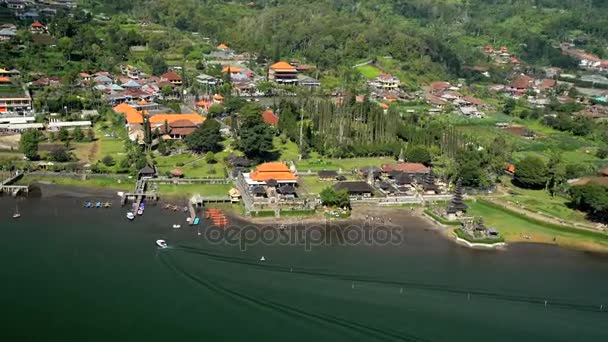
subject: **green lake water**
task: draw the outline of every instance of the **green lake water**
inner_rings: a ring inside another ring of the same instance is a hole
[[[169,213],[159,208],[148,208],[144,216],[130,223],[124,216],[126,209],[83,209],[83,199],[57,197],[19,201],[22,217],[18,220],[10,219],[16,204],[14,198],[2,197],[0,201],[0,229],[3,238],[0,253],[0,323],[4,341],[126,340],[131,341],[212,341],[216,340],[363,341],[386,340],[427,341],[608,341],[608,257],[546,246],[528,245],[510,246],[507,251],[475,251],[458,246],[425,229],[426,224],[414,218],[400,223],[405,229],[405,242],[398,245],[381,246],[332,244],[305,250],[303,246],[255,245],[244,251],[237,247],[211,243],[205,239],[206,227],[173,229],[172,225],[185,219],[182,213]],[[171,247],[163,250],[156,249],[154,240],[165,238]]]

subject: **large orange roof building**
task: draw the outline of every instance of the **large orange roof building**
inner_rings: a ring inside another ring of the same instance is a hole
[[[269,67],[268,76],[268,80],[283,84],[296,84],[298,80],[297,79],[297,71],[295,67],[285,61],[281,61],[274,64]]]
[[[273,180],[277,181],[277,183],[297,183],[297,177],[289,168],[286,164],[279,162],[272,162],[268,163],[264,163],[256,167],[254,171],[248,175],[253,184],[265,183],[272,179]]]

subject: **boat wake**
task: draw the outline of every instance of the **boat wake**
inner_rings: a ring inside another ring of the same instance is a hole
[[[266,299],[259,298],[246,294],[241,291],[235,291],[210,280],[202,278],[183,269],[173,262],[170,255],[166,254],[160,257],[162,263],[176,273],[204,288],[218,295],[234,300],[277,312],[299,320],[306,320],[312,323],[329,326],[339,327],[362,334],[369,338],[373,338],[381,340],[420,341],[420,342],[429,340],[422,338],[385,328],[381,329],[346,319],[322,313],[312,312]]]
[[[530,296],[508,293],[493,292],[478,288],[463,288],[446,285],[377,277],[353,274],[337,273],[327,269],[306,268],[289,266],[270,262],[261,263],[256,259],[220,254],[203,249],[180,245],[173,248],[174,252],[184,253],[202,256],[215,261],[233,264],[245,265],[251,268],[257,268],[266,271],[297,274],[319,278],[327,278],[361,284],[387,286],[436,294],[460,296],[464,298],[480,298],[503,302],[542,305],[550,304],[550,308],[608,314],[608,310],[601,310],[599,305],[578,302],[561,298]]]

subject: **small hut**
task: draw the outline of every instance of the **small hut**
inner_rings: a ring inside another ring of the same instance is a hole
[[[234,188],[231,188],[229,191],[229,195],[232,203],[236,203],[240,201],[241,195],[238,189]]]
[[[338,176],[338,172],[337,171],[327,170],[320,170],[322,171],[318,171],[318,176],[320,180],[327,181],[335,180]]]
[[[156,170],[154,166],[147,165],[141,169],[138,174],[138,178],[140,179],[145,177],[148,178],[152,178],[156,176]]]

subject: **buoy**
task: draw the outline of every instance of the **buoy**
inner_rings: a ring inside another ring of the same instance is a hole
[[[263,255],[260,259],[260,261],[265,261],[266,260],[264,256]]]

